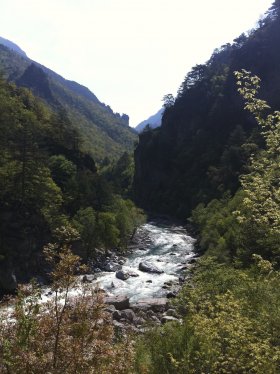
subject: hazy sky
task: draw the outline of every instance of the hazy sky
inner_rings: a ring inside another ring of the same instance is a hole
[[[102,102],[110,105],[114,111],[130,115],[130,125],[134,126],[156,112],[161,106],[162,97],[168,93],[176,94],[178,88],[188,71],[197,63],[204,63],[211,55],[214,49],[226,43],[255,26],[257,19],[273,4],[271,0],[123,0],[0,0],[0,35],[18,44],[30,57],[55,71],[68,79],[74,80],[90,88]]]

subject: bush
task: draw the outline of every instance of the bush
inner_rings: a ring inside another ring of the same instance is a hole
[[[20,289],[12,307],[13,312],[10,316],[1,311],[0,324],[0,372],[4,374],[42,374],[48,373],[52,374],[97,373],[128,373],[131,365],[132,351],[131,343],[116,340],[110,316],[104,309],[102,294],[97,290],[79,286],[76,297],[70,297],[70,291],[74,289],[76,280],[75,273],[82,270],[79,257],[72,254],[68,243],[73,239],[74,229],[70,234],[63,230],[64,244],[50,244],[45,248],[46,255],[53,269],[51,274],[53,297],[42,304],[40,291],[35,284]]]
[[[229,266],[220,264],[209,257],[202,260],[191,283],[187,284],[182,291],[176,303],[178,311],[185,314],[183,324],[171,324],[155,330],[151,332],[138,343],[136,359],[136,372],[141,373],[183,374],[188,373],[248,373],[261,374],[266,373],[277,374],[280,362],[280,316],[278,312],[280,307],[280,272],[273,270],[272,264],[255,255],[255,265],[249,270],[235,269]]]

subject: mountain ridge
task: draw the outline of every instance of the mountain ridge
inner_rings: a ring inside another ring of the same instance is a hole
[[[27,54],[16,44],[13,42],[0,36],[0,44],[1,44],[14,51],[23,56],[28,58]]]
[[[124,151],[132,151],[136,140],[136,131],[128,126],[129,117],[125,114],[121,115],[113,112],[110,106],[100,102],[94,93],[93,93],[86,87],[74,81],[68,80],[50,69],[8,47],[0,42],[0,68],[4,76],[7,80],[31,89],[35,95],[39,96],[44,102],[55,110],[65,110],[70,119],[81,134],[85,151],[89,152],[98,161],[102,161],[105,157],[114,158],[120,157]],[[44,93],[39,89],[36,80],[40,76],[40,83],[44,82],[45,89]]]
[[[149,117],[145,120],[139,123],[135,128],[135,130],[139,133],[143,131],[148,124],[150,127],[151,128],[155,128],[161,126],[162,117],[164,110],[164,108],[161,108],[159,111]]]

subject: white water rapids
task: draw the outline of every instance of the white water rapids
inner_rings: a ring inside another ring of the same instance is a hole
[[[163,288],[166,282],[170,282],[174,284],[179,284],[179,278],[183,272],[183,268],[187,269],[190,261],[196,254],[194,250],[195,239],[189,236],[186,231],[182,226],[176,226],[168,224],[162,224],[158,222],[150,222],[139,227],[137,231],[137,237],[145,241],[141,240],[133,246],[133,252],[128,255],[122,269],[125,273],[131,271],[139,275],[136,277],[131,277],[124,281],[117,279],[115,272],[103,272],[98,274],[96,279],[92,284],[93,288],[97,286],[106,291],[107,295],[112,296],[122,295],[129,297],[130,302],[134,303],[141,299],[160,297],[166,296],[168,290]],[[164,272],[161,274],[147,273],[139,270],[139,263],[144,261],[147,262]],[[4,318],[8,321],[14,310],[14,306],[0,306],[0,317]],[[43,287],[40,303],[45,303],[55,296],[49,287]],[[78,281],[76,286],[70,290],[69,297],[76,297],[80,295],[82,291]]]
[[[131,277],[124,281],[116,278],[115,273],[102,273],[98,276],[97,283],[102,288],[110,295],[125,295],[129,297],[131,302],[135,302],[140,299],[155,297],[162,297],[166,295],[167,291],[162,288],[166,282],[177,282],[182,272],[182,267],[186,267],[191,258],[195,257],[194,246],[195,240],[187,234],[186,230],[181,226],[176,226],[151,222],[143,225],[138,230],[139,235],[148,238],[147,243],[142,249],[134,249],[132,254],[129,255],[122,269],[125,273],[131,271],[138,274],[138,277]],[[155,265],[158,269],[164,272],[161,274],[147,273],[139,270],[139,263],[143,261]]]

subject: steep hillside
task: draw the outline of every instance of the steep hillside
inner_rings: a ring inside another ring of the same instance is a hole
[[[243,111],[243,104],[237,92],[234,71],[246,68],[262,78],[261,96],[270,102],[274,109],[280,107],[280,27],[279,4],[277,0],[266,18],[260,22],[258,29],[251,31],[248,36],[242,35],[236,39],[233,44],[227,44],[216,50],[206,64],[195,66],[187,75],[179,90],[174,103],[170,102],[163,116],[162,127],[140,134],[140,141],[135,153],[136,170],[135,177],[135,189],[137,202],[147,209],[179,216],[186,217],[199,202],[207,202],[222,195],[227,191],[234,192],[239,187],[238,177],[255,145],[260,142],[255,122],[250,114]]]
[[[164,110],[162,107],[158,112],[151,116],[147,119],[138,124],[135,128],[135,130],[139,133],[143,131],[148,124],[150,128],[155,128],[160,126],[161,125],[162,117]]]
[[[128,115],[120,115],[112,111],[110,107],[100,102],[94,94],[87,88],[73,81],[69,81],[47,68],[31,60],[25,55],[19,52],[19,50],[12,48],[13,43],[5,41],[5,44],[1,38],[0,43],[0,69],[8,80],[14,82],[18,85],[31,89],[33,93],[44,100],[46,104],[56,111],[66,113],[75,128],[79,130],[83,143],[83,149],[93,155],[98,162],[106,157],[115,158],[119,156],[126,150],[132,150],[136,137],[135,131],[128,126]]]
[[[17,45],[14,43],[4,38],[3,39],[0,35],[0,44],[1,44],[16,52],[21,55],[25,57],[27,57],[26,53]]]
[[[132,180],[129,176],[133,169],[133,163],[126,152],[111,172],[108,169],[106,177],[109,181],[98,171],[92,157],[82,151],[79,133],[64,114],[51,111],[41,100],[33,96],[29,89],[18,88],[0,77],[0,246],[0,300],[2,293],[15,291],[17,280],[24,282],[36,275],[45,276],[48,269],[42,253],[43,247],[49,242],[57,239],[57,235],[75,234],[75,251],[86,261],[94,261],[96,255],[95,248],[124,248],[135,227],[142,218],[142,214],[128,198]],[[49,93],[43,83],[40,88],[47,97]],[[122,191],[118,191],[119,184],[125,192],[122,199]]]

